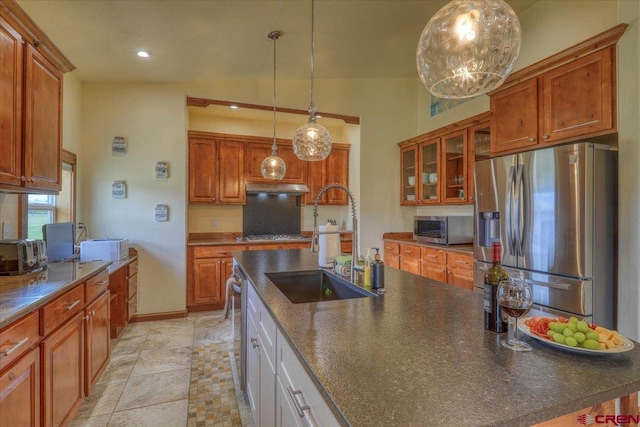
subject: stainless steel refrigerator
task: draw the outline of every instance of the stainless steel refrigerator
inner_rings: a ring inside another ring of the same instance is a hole
[[[474,286],[482,288],[484,272],[491,262],[493,241],[500,241],[502,245],[502,264],[511,275],[520,275],[533,286],[535,308],[557,315],[577,316],[606,327],[616,328],[617,257],[617,152],[606,146],[589,143],[576,143],[477,161],[475,165],[475,257]]]

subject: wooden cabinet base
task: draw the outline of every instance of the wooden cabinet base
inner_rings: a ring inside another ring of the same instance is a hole
[[[27,354],[14,366],[0,376],[0,426],[24,426],[31,427],[40,426],[40,353],[38,347]]]
[[[43,365],[42,369],[43,423],[45,427],[59,426],[69,422],[73,417],[84,397],[84,319],[82,311],[41,343]]]

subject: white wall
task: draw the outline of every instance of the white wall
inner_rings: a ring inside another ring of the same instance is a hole
[[[91,238],[128,238],[139,254],[139,285],[138,305],[140,314],[184,310],[186,298],[186,258],[185,254],[186,234],[186,103],[184,92],[170,85],[92,84],[84,84],[82,92],[82,144],[79,179],[82,184],[81,215],[77,220],[86,223]],[[124,157],[112,156],[111,146],[114,136],[123,136],[127,139],[128,151]],[[124,180],[127,184],[127,199],[112,199],[111,186],[114,180]],[[169,161],[169,180],[157,181],[153,173],[156,161]],[[167,204],[169,208],[169,222],[154,221],[154,206],[159,203]]]
[[[640,314],[638,308],[640,304],[640,241],[640,198],[638,194],[640,187],[640,123],[638,119],[640,115],[640,31],[639,27],[640,11],[640,1],[621,1],[617,3],[620,21],[631,25],[618,43],[618,82],[619,178],[619,230],[618,261],[619,265],[618,286],[618,327],[621,333],[635,340],[640,340]]]

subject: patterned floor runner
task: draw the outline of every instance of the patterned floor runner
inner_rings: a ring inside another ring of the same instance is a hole
[[[227,344],[223,342],[219,342],[200,346],[194,350],[192,360],[187,427],[207,427],[211,426],[218,427],[242,426],[233,378],[233,374]]]

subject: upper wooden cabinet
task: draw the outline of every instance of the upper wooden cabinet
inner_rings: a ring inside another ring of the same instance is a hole
[[[244,204],[246,200],[245,182],[275,182],[263,177],[261,171],[262,160],[271,155],[272,139],[261,137],[193,131],[189,131],[189,201],[193,203],[236,204]],[[286,165],[285,178],[277,183],[286,183],[307,184],[311,191],[302,198],[304,204],[313,204],[316,195],[323,186],[330,183],[338,183],[348,186],[349,154],[350,144],[333,144],[331,153],[324,161],[310,162],[299,160],[295,155],[290,141],[278,140],[278,156],[284,160]],[[332,189],[324,193],[319,203],[327,205],[348,205],[348,197],[343,191]]]
[[[38,193],[55,193],[61,189],[61,131],[62,109],[62,72],[74,70],[73,66],[26,14],[14,0],[3,0],[0,9],[0,112],[0,150],[3,154],[0,159],[0,190],[7,192]]]
[[[245,157],[246,171],[246,182],[273,182],[273,180],[262,177],[261,167],[262,161],[267,157],[271,155],[273,140],[269,141],[268,138],[252,138],[252,140],[246,144],[246,153]],[[286,172],[284,178],[279,183],[296,183],[300,184],[305,182],[307,163],[297,158],[293,150],[291,142],[277,140],[277,155],[284,160],[286,167]]]
[[[241,141],[219,140],[210,134],[202,132],[189,132],[189,202],[217,204],[221,203],[238,204],[244,203],[246,195],[244,181],[244,145]]]
[[[318,193],[325,185],[333,183],[341,184],[348,187],[349,181],[348,171],[349,167],[349,145],[345,144],[333,144],[329,155],[325,160],[307,162],[307,172],[305,181],[310,190],[308,194],[305,195],[303,200],[304,204],[311,205],[315,203],[315,199]],[[317,204],[328,205],[349,205],[348,195],[343,191],[335,189],[331,189],[324,192],[320,198]]]
[[[489,113],[484,113],[465,120],[400,143],[401,151],[401,205],[465,204],[474,202],[473,167],[476,156],[476,143],[480,144],[480,159],[488,152],[489,132]]]
[[[626,24],[621,24],[609,30],[531,66],[512,74],[501,88],[490,93],[491,123],[491,154],[499,154],[537,148],[546,144],[564,143],[588,137],[595,137],[615,133],[617,129],[616,94],[616,42],[626,29]]]

